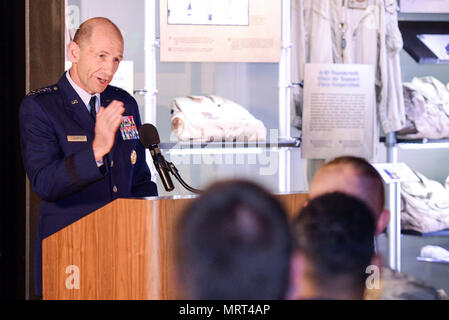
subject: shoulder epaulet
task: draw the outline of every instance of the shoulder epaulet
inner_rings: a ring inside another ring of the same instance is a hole
[[[48,94],[57,92],[59,90],[58,86],[54,85],[52,86],[51,86],[34,90],[28,93],[27,96],[35,96],[44,94]]]

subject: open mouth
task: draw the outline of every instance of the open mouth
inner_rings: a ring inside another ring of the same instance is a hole
[[[104,85],[108,83],[108,80],[97,77],[97,79],[100,83],[100,84]]]

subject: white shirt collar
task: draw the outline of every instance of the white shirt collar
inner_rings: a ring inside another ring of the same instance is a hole
[[[66,76],[70,84],[80,97],[90,113],[90,107],[89,103],[92,96],[92,95],[87,92],[79,86],[74,82],[70,75],[70,70],[66,71]],[[97,97],[96,106],[96,111],[98,112],[100,101],[100,94],[96,92],[95,96]]]

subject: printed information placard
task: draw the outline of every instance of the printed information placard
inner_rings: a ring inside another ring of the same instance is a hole
[[[370,65],[350,64],[307,64],[305,69],[304,90],[303,127],[302,157],[308,159],[328,159],[344,155],[352,155],[372,159],[374,152],[376,103],[375,98],[375,80],[374,66]]]
[[[400,0],[400,9],[402,13],[449,13],[449,0]]]

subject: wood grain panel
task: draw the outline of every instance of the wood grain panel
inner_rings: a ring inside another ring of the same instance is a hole
[[[179,287],[176,280],[176,260],[175,256],[176,250],[176,229],[185,208],[193,199],[183,199],[175,201],[169,200],[162,200],[161,203],[162,211],[168,213],[160,217],[160,230],[159,237],[161,245],[160,258],[161,284],[160,290],[161,294],[161,299],[180,299],[181,297]]]
[[[65,51],[65,1],[57,0],[26,0],[25,5],[27,14],[26,19],[26,90],[23,95],[33,90],[51,85],[56,83],[62,75],[64,71]],[[33,273],[34,265],[33,250],[36,237],[38,222],[39,206],[40,200],[32,190],[27,179],[26,189],[27,205],[26,218],[28,222],[27,231],[27,250],[26,255],[27,273],[27,292],[28,298],[35,299],[40,299],[34,295],[34,284]]]
[[[158,280],[153,271],[156,257],[152,249],[153,214],[151,203],[144,200],[130,200],[120,199],[78,221],[43,241],[44,251],[43,259],[44,273],[44,299],[148,299],[153,297]],[[67,290],[65,283],[70,274],[66,274],[66,268],[72,265],[79,267],[80,273],[80,289]]]
[[[51,85],[56,83],[59,79],[64,71],[65,51],[65,5],[64,1],[58,0],[27,0],[29,8],[29,41],[28,45],[29,55],[29,84],[29,89],[32,90]]]
[[[300,193],[302,194],[279,195],[277,196],[280,201],[283,205],[287,213],[289,219],[291,220],[297,215],[300,210],[305,204],[306,203],[308,198],[308,194],[304,193]]]

